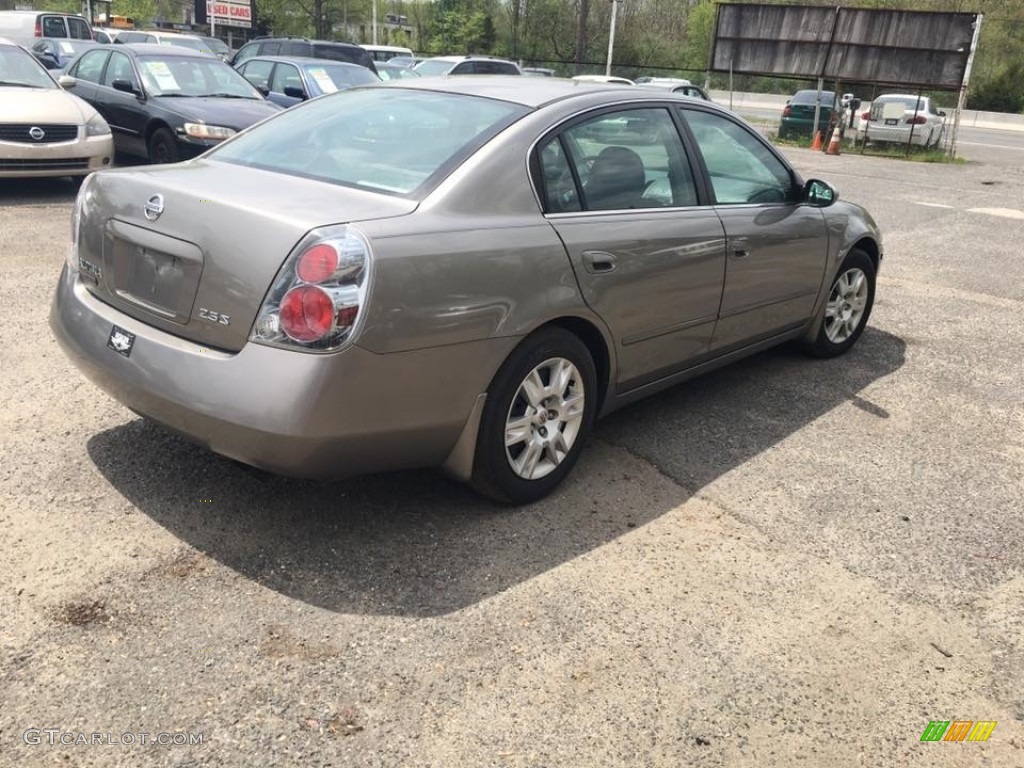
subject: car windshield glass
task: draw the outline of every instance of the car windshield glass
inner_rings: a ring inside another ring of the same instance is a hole
[[[895,103],[902,102],[906,110],[912,112],[917,111],[922,112],[926,110],[924,101],[912,96],[903,96],[899,97],[881,97],[877,100],[879,104],[890,103]]]
[[[415,67],[416,71],[422,76],[434,76],[446,74],[452,67],[453,63],[449,61],[432,60],[428,60],[422,62]]]
[[[380,81],[369,69],[357,65],[349,66],[341,66],[324,63],[306,65],[304,68],[308,76],[315,81],[323,93],[332,93],[341,89]]]
[[[481,97],[388,88],[347,90],[292,108],[258,128],[224,144],[208,155],[213,159],[387,194],[412,195],[446,175],[491,137],[527,111],[523,106]]]
[[[211,56],[198,57],[184,56],[146,56],[139,58],[140,69],[147,92],[155,96],[186,96],[190,97],[213,96],[223,96],[258,99],[263,98],[248,81],[228,65]]]
[[[791,104],[800,105],[814,105],[817,98],[817,91],[801,91],[796,93],[791,100]],[[830,107],[835,100],[835,92],[821,91],[821,105]]]
[[[160,39],[160,44],[165,45],[169,45],[186,48],[206,53],[210,49],[201,40],[187,37],[165,37]]]
[[[8,86],[19,87],[48,88],[57,88],[56,84],[36,58],[20,48],[9,46],[0,46],[0,87]]]
[[[62,55],[77,55],[90,48],[95,47],[98,43],[92,41],[72,40],[61,40],[56,43]]]

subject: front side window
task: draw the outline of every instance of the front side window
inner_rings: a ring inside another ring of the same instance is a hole
[[[130,59],[127,55],[119,52],[111,52],[109,62],[103,77],[102,85],[112,88],[115,80],[122,80],[130,82],[134,88],[138,89],[138,83],[133,71]]]
[[[564,132],[563,141],[580,182],[584,207],[588,210],[614,210],[688,206],[697,204],[696,186],[677,130],[668,109],[648,108],[607,113],[573,126]]]
[[[108,55],[108,51],[99,50],[88,52],[82,55],[75,66],[73,76],[79,79],[95,83],[99,83],[103,68]]]
[[[279,63],[274,72],[270,87],[271,91],[284,94],[286,87],[292,87],[304,90],[303,82],[297,68],[292,65]]]
[[[745,128],[724,116],[695,110],[681,110],[695,138],[709,175],[717,204],[758,204],[791,202],[794,198],[794,184],[792,175],[787,166],[771,152],[767,146]]]
[[[220,146],[207,155],[211,159],[309,178],[385,194],[416,195],[444,177],[493,136],[527,111],[525,107],[487,98],[435,92],[398,89],[367,89],[342,91],[283,112],[266,123]]]

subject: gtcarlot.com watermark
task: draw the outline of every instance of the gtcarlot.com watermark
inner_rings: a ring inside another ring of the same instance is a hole
[[[205,734],[197,733],[175,732],[171,733],[129,732],[118,733],[108,732],[95,732],[91,733],[67,731],[57,728],[29,728],[23,732],[22,737],[25,744],[32,746],[42,745],[55,746],[129,746],[144,745],[175,746],[192,746],[203,745]]]

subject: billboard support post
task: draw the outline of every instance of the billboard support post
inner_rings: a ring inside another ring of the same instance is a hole
[[[983,14],[978,13],[976,18],[969,52],[960,89],[954,122],[952,139],[950,145],[950,157],[955,159],[957,141],[962,111],[965,106],[974,57],[978,44],[983,18]]]

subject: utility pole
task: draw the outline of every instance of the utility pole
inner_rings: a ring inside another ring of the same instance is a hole
[[[605,75],[610,77],[613,55],[618,0],[611,0],[612,6],[607,57],[606,64],[606,70]]]
[[[377,46],[378,42],[377,17],[377,0],[372,0],[372,44]]]

